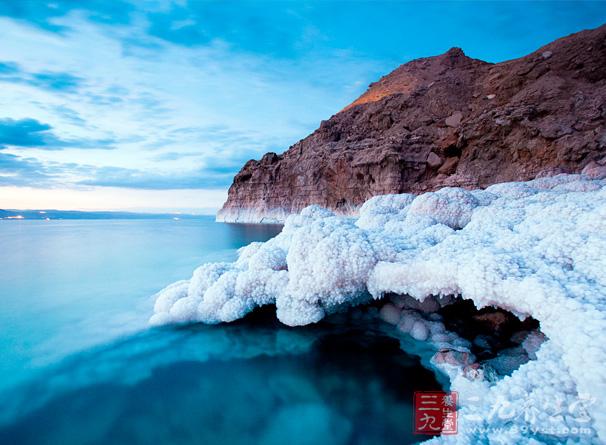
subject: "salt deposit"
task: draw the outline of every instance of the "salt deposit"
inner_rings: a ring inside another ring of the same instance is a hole
[[[266,243],[255,243],[242,249],[236,262],[205,265],[196,270],[191,280],[175,283],[158,294],[151,324],[194,322],[216,323],[236,320],[260,305],[276,304],[278,318],[289,326],[311,324],[344,307],[382,298],[387,293],[397,293],[417,302],[415,310],[430,314],[453,294],[472,300],[478,308],[495,305],[522,317],[531,315],[538,320],[548,340],[541,344],[532,338],[520,347],[537,358],[515,369],[511,376],[492,381],[458,371],[451,374],[452,389],[458,390],[461,403],[459,434],[433,440],[446,443],[519,443],[556,442],[593,443],[606,440],[606,402],[589,396],[606,394],[606,369],[602,365],[606,348],[600,337],[606,330],[606,181],[583,175],[562,175],[521,183],[498,184],[475,192],[451,187],[421,195],[389,195],[372,198],[361,207],[359,218],[336,217],[331,211],[312,206],[288,218],[281,234]],[[440,321],[410,319],[409,304],[396,304],[380,314],[421,341],[456,341],[440,328]],[[515,351],[496,365],[515,368]],[[494,407],[506,404],[508,417]],[[461,360],[453,355],[443,360]]]

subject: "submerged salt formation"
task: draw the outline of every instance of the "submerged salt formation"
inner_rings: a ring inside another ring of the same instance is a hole
[[[478,311],[470,300],[448,297],[427,297],[421,302],[409,296],[391,295],[378,314],[386,322],[397,327],[398,331],[426,344],[425,349],[430,356],[432,365],[441,369],[444,373],[454,376],[461,372],[469,378],[475,379],[479,378],[494,381],[501,376],[509,375],[523,364],[536,357],[536,353],[545,340],[545,336],[538,328],[538,322],[531,317],[521,321],[509,312],[489,307]]]
[[[606,180],[580,175],[560,175],[526,182],[496,184],[484,190],[443,189],[417,196],[406,194],[373,197],[361,207],[359,219],[340,217],[314,205],[287,219],[283,232],[266,243],[254,243],[240,250],[237,262],[208,264],[197,269],[190,280],[176,283],[158,293],[152,324],[192,322],[216,323],[237,320],[260,305],[275,304],[278,318],[287,325],[302,325],[316,322],[329,313],[391,293],[409,296],[421,302],[457,295],[472,300],[478,308],[495,305],[522,317],[533,316],[548,339],[536,353],[536,359],[521,366],[509,377],[493,381],[474,374],[473,378],[456,368],[450,374],[452,389],[459,391],[461,400],[459,435],[436,440],[469,443],[498,438],[507,443],[531,443],[536,438],[552,443],[568,437],[581,443],[595,443],[599,438],[606,441],[606,401],[593,400],[587,417],[568,412],[553,412],[558,406],[577,407],[587,394],[606,394],[606,370],[602,365],[606,350],[599,337],[606,329]],[[515,407],[532,405],[534,420],[497,416],[492,412],[503,400]],[[432,340],[421,324],[409,332],[415,337]],[[527,430],[528,424],[547,429],[538,433]]]

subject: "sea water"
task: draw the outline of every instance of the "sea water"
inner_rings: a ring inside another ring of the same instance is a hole
[[[195,267],[207,261],[234,261],[238,247],[275,236],[280,226],[218,224],[210,216],[184,220],[116,220],[0,221],[0,443],[21,444],[281,444],[336,444],[409,443],[420,438],[412,436],[412,390],[440,390],[433,373],[421,367],[419,359],[402,351],[398,341],[385,335],[377,324],[328,320],[312,327],[287,328],[276,322],[270,308],[235,324],[210,326],[192,325],[149,329],[146,325],[154,304],[151,296],[165,285],[190,276]]]

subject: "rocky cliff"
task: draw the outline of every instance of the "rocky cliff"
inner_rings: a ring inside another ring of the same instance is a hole
[[[584,171],[592,175],[603,174],[606,168],[606,25],[599,28],[578,33],[558,40],[525,57],[496,64],[492,64],[467,57],[461,49],[453,48],[443,55],[415,60],[401,66],[375,83],[356,101],[320,125],[316,131],[281,154],[266,153],[260,161],[249,160],[235,177],[226,202],[217,216],[218,220],[237,222],[264,222],[281,221],[289,214],[311,204],[317,204],[344,213],[351,213],[368,198],[380,194],[429,191],[448,186],[477,188],[500,182],[532,179],[539,176]]]

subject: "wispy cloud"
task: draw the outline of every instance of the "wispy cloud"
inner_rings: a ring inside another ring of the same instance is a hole
[[[273,2],[262,9],[254,1],[210,2],[179,0],[138,1],[130,0],[0,1],[0,27],[4,35],[0,51],[0,185],[52,187],[119,187],[126,193],[138,188],[150,191],[226,188],[242,164],[269,151],[280,152],[316,128],[320,121],[335,113],[361,93],[371,81],[410,58],[435,54],[460,45],[472,56],[492,60],[519,56],[556,37],[606,21],[606,11],[599,2],[558,2],[557,8],[545,1],[525,5],[522,16],[518,2],[451,3],[353,2],[344,7],[341,2]]]
[[[22,158],[15,155],[0,152],[0,186],[10,185],[19,186],[35,186],[46,187],[54,183],[57,178],[38,160],[31,158]]]
[[[27,148],[35,148],[43,150],[60,150],[68,148],[91,149],[114,149],[114,140],[63,139],[54,134],[50,125],[37,121],[36,119],[28,118],[16,120],[10,118],[0,119],[0,149],[4,149],[8,147]]]
[[[156,155],[152,159],[159,162],[168,161],[173,161],[180,160],[186,158],[191,158],[200,157],[200,153],[184,152],[167,152]]]
[[[104,167],[99,169],[94,169],[91,173],[91,177],[77,182],[77,185],[98,186],[130,188],[152,190],[175,189],[222,189],[227,187],[230,183],[233,176],[231,168],[222,171],[216,167],[208,169],[201,168],[190,172],[182,172],[178,175],[113,167]]]
[[[20,73],[20,70],[19,65],[13,62],[1,62],[0,60],[0,77],[3,78],[11,78],[9,77]]]
[[[0,94],[0,109],[10,110],[0,122],[0,146],[12,156],[27,148],[45,170],[44,178],[32,177],[32,183],[53,180],[76,187],[91,185],[142,189],[227,188],[235,174],[248,159],[260,157],[267,150],[282,151],[312,130],[322,118],[338,110],[364,87],[359,78],[370,79],[379,71],[377,64],[330,51],[330,59],[300,58],[284,61],[290,50],[255,51],[242,45],[242,37],[234,34],[236,24],[228,24],[229,31],[223,32],[219,23],[229,11],[220,6],[208,8],[192,4],[168,2],[126,8],[116,5],[116,20],[112,19],[113,9],[100,2],[58,2],[56,8],[0,8],[10,19],[0,19],[0,24],[11,39],[10,45],[0,48],[0,81],[13,85]],[[273,16],[245,31],[253,34],[261,28],[282,28],[290,34],[284,42],[294,46],[295,31],[290,31]],[[344,68],[344,73],[328,82],[327,70],[336,72]],[[115,148],[109,158],[94,148]],[[248,11],[233,18],[244,25]],[[290,20],[302,26],[302,19],[292,16]],[[23,169],[18,183],[23,183],[27,169]]]
[[[8,16],[18,20],[26,21],[47,30],[61,33],[66,31],[70,28],[55,21],[58,18],[77,11],[85,13],[90,20],[101,23],[128,23],[130,15],[134,8],[132,1],[114,0],[110,2],[103,0],[81,0],[77,1],[67,0],[58,0],[50,2],[36,2],[27,1],[0,2],[0,15]]]
[[[69,73],[53,72],[39,72],[31,74],[31,79],[27,80],[26,81],[35,86],[59,92],[76,92],[82,82],[82,79]]]
[[[21,83],[60,93],[63,92],[76,92],[82,84],[83,79],[79,77],[66,72],[48,71],[32,72],[28,72],[22,69],[16,62],[0,62],[0,81],[16,83]]]
[[[163,171],[116,167],[100,167],[92,165],[69,162],[65,163],[50,161],[41,161],[35,158],[19,156],[15,154],[0,152],[0,186],[26,186],[46,188],[71,186],[75,188],[81,188],[91,186],[116,187],[131,189],[160,190],[169,189],[175,190],[182,189],[225,189],[230,183],[232,178],[233,166],[217,164],[208,166],[198,165],[178,173]]]
[[[6,148],[6,146],[14,146],[27,147],[52,145],[56,142],[57,138],[50,132],[51,126],[46,124],[41,123],[34,119],[28,119],[14,120],[9,118],[0,120],[0,148]]]

